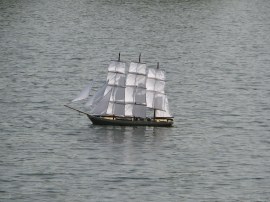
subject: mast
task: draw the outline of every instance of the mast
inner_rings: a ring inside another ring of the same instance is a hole
[[[173,117],[170,112],[169,107],[168,99],[166,93],[165,95],[165,90],[164,88],[163,106],[164,108],[162,110],[156,109],[154,109],[154,120],[156,116],[160,117],[164,117],[169,118]],[[159,61],[157,64],[157,69],[159,69]],[[164,86],[165,84],[165,74],[164,76]]]
[[[121,62],[120,61],[120,52],[119,55],[118,61],[112,61],[108,69],[108,77],[107,75],[108,84],[107,91],[112,91],[107,110],[107,114],[109,115],[124,116],[124,110],[125,104],[124,106],[125,99],[124,101],[125,95],[125,88],[126,72],[125,63]]]
[[[125,99],[125,116],[145,118],[146,116],[146,71],[146,64],[140,63],[141,61],[141,53],[139,57],[139,62],[131,62],[128,70],[126,78]]]
[[[147,91],[146,93],[147,107],[151,109],[154,109],[154,117],[155,119],[158,115],[157,114],[157,110],[165,110],[165,73],[164,71],[159,69],[159,62],[157,65],[157,68],[149,68],[148,70],[146,86]]]
[[[154,115],[153,119],[155,120],[156,116],[156,109],[154,109]],[[157,69],[159,69],[159,62],[157,62]]]
[[[102,96],[101,99],[98,99],[95,106],[93,107],[92,112],[98,115],[109,115],[124,116],[125,106],[125,91],[126,69],[126,65],[125,63],[120,61],[120,53],[117,61],[111,61],[108,68],[107,81],[106,85],[104,86],[104,90],[101,91]]]

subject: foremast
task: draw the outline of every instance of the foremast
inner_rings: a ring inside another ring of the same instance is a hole
[[[103,93],[103,98],[97,103],[96,104],[91,111],[91,114],[98,115],[124,116],[125,114],[125,91],[126,69],[126,65],[125,63],[120,61],[120,52],[118,61],[111,61],[108,68],[107,81],[104,92]]]

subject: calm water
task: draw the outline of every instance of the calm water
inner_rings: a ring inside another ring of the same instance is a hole
[[[68,201],[73,202],[106,201],[270,201],[270,4],[269,0],[190,0],[146,1],[117,0],[111,1],[73,0],[0,0],[0,185],[0,202],[13,201]],[[137,60],[140,52],[143,60],[153,66],[159,61],[161,66],[167,73],[167,90],[171,107],[175,117],[175,128],[129,127],[108,127],[92,126],[86,117],[63,107],[92,78],[105,79],[107,65],[111,59],[116,59],[120,50],[122,54],[122,59],[128,61]]]

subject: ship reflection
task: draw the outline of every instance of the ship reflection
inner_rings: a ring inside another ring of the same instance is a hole
[[[90,130],[91,128],[91,133],[94,137],[94,140],[98,142],[108,143],[121,144],[131,142],[136,145],[137,144],[142,144],[146,142],[153,142],[157,141],[158,142],[160,141],[170,134],[170,129],[166,128],[154,127],[137,127],[115,126],[99,126],[91,125]]]

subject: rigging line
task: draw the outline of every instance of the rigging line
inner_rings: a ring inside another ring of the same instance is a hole
[[[87,113],[74,108],[67,105],[63,105],[66,107],[78,112],[83,114],[90,115]]]

